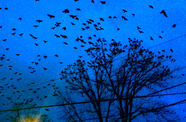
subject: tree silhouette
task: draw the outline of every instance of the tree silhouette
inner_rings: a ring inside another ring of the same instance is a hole
[[[68,95],[62,95],[63,101],[69,104],[76,101],[90,101],[82,105],[77,105],[71,104],[70,106],[66,106],[64,110],[66,119],[73,121],[78,121],[91,120],[92,115],[100,122],[113,120],[126,122],[130,122],[136,118],[140,116],[148,117],[149,114],[152,117],[158,117],[158,119],[171,120],[177,119],[175,115],[173,116],[176,118],[171,117],[170,114],[176,114],[168,108],[168,107],[185,102],[185,100],[179,101],[175,103],[168,104],[159,99],[152,97],[161,91],[166,90],[166,88],[172,84],[168,82],[170,78],[174,78],[172,74],[176,70],[169,67],[169,63],[175,62],[175,59],[170,55],[166,55],[165,50],[158,51],[157,53],[143,47],[142,42],[135,39],[133,40],[129,39],[129,45],[123,45],[119,42],[113,41],[108,45],[106,39],[99,39],[90,46],[86,51],[90,59],[86,61],[80,58],[73,64],[67,66],[61,73],[61,79],[65,81]],[[143,95],[143,97],[138,97],[139,95]],[[173,52],[171,48],[170,53]]]

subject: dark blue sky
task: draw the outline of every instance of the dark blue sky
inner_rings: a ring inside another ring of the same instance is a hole
[[[144,41],[144,46],[153,50],[161,49],[165,49],[169,50],[171,47],[174,51],[174,55],[177,60],[176,64],[171,64],[171,66],[178,66],[182,67],[186,65],[185,61],[186,59],[186,40],[185,42],[186,34],[186,15],[185,17],[186,9],[186,0],[115,0],[107,0],[105,4],[101,4],[99,0],[95,0],[94,4],[89,0],[80,0],[76,2],[73,0],[40,0],[37,2],[34,0],[0,0],[0,26],[3,28],[0,28],[0,57],[4,54],[5,60],[0,61],[3,66],[0,67],[0,79],[3,78],[0,82],[0,86],[10,82],[20,88],[27,88],[27,83],[34,82],[39,85],[48,81],[54,79],[58,82],[60,72],[64,67],[66,65],[74,62],[80,55],[87,59],[84,49],[89,45],[75,41],[77,37],[82,36],[85,42],[92,41],[94,42],[98,37],[107,39],[108,44],[113,39],[120,41],[124,44],[128,44],[128,38],[136,38]],[[89,25],[86,21],[89,19],[94,20],[94,23],[100,22],[100,25],[104,30],[97,31],[93,25]],[[184,113],[182,108],[183,106],[174,107],[178,112],[182,111],[179,115],[183,117]],[[48,104],[53,102],[53,97],[41,102],[41,104]],[[61,37],[56,39],[55,34],[60,35],[68,35],[67,39]],[[178,97],[171,97],[166,101],[171,102],[176,101]],[[69,15],[78,15],[79,20],[72,19]],[[81,23],[86,23],[90,28],[83,31],[81,29],[86,27]],[[55,26],[56,22],[61,22],[60,27],[56,27],[55,29],[50,29]],[[27,68],[30,66],[35,68],[36,73],[29,73],[33,71]],[[185,77],[174,82],[172,83],[185,82]],[[36,56],[41,54],[41,60],[37,66],[33,63],[38,62],[39,57]],[[164,9],[168,17],[166,17],[159,13]],[[5,94],[11,96],[12,91],[8,89]],[[61,12],[66,9],[69,9],[70,13],[66,14]],[[47,13],[56,16],[53,18],[48,18]],[[6,99],[0,96],[0,102],[5,102]],[[144,33],[139,33],[137,26],[141,28]],[[48,90],[41,94],[50,94],[50,90]],[[30,35],[30,34],[38,38],[34,40]],[[23,74],[20,76],[14,74],[16,72]],[[17,79],[21,77],[23,79],[17,83]],[[12,70],[8,70],[10,65],[12,66]],[[176,91],[183,90],[184,86]],[[100,21],[100,17],[104,19],[104,21]],[[43,20],[39,23],[35,20]],[[185,68],[181,72],[186,73]],[[150,9],[149,4],[154,7]],[[69,44],[65,46],[64,41]],[[122,19],[123,15],[127,20]],[[66,30],[63,30],[62,27],[66,27]],[[15,78],[11,81],[9,81],[10,78]],[[80,11],[75,10],[80,7]],[[123,9],[128,11],[123,13]],[[108,19],[110,15],[113,19]],[[38,27],[33,27],[33,25],[38,25]],[[92,40],[87,39],[91,36]],[[76,24],[72,26],[71,22]],[[77,47],[79,49],[74,49],[73,47]],[[46,59],[42,58],[47,55]],[[176,27],[172,27],[175,23]],[[117,28],[121,28],[118,32]],[[11,34],[15,32],[15,36]],[[96,38],[92,36],[96,34]],[[47,44],[43,42],[47,40]],[[80,46],[84,44],[84,48]],[[9,51],[5,49],[9,47]],[[55,57],[56,53],[59,57]],[[10,59],[10,61],[6,61],[6,59]],[[63,65],[59,63],[63,61]],[[16,31],[11,29],[16,28]],[[23,36],[18,35],[23,33]],[[47,70],[42,69],[47,67]],[[15,54],[21,54],[18,56]],[[113,18],[115,16],[118,18]],[[151,36],[153,40],[150,39]]]

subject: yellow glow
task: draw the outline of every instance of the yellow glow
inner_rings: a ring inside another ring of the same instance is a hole
[[[26,117],[20,120],[22,121],[19,122],[40,122],[40,116],[36,116],[38,117]]]

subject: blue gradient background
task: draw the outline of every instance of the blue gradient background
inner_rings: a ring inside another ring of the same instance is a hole
[[[31,86],[26,85],[31,82],[35,82],[39,86],[47,82],[52,79],[55,79],[55,82],[62,86],[63,84],[59,79],[59,73],[66,65],[72,63],[81,55],[86,59],[87,58],[84,50],[86,46],[83,48],[80,47],[81,43],[74,40],[81,35],[87,41],[87,37],[95,34],[99,37],[107,39],[109,43],[112,38],[118,41],[120,41],[124,44],[128,43],[128,38],[136,38],[144,41],[143,46],[153,50],[164,49],[169,50],[171,47],[174,51],[174,56],[177,61],[170,66],[174,67],[184,67],[186,64],[186,11],[186,0],[108,0],[105,5],[100,4],[99,0],[95,0],[95,4],[91,4],[91,0],[79,0],[77,3],[72,0],[41,0],[37,2],[34,0],[0,0],[0,25],[4,26],[0,30],[0,56],[5,53],[5,57],[11,59],[11,61],[0,61],[4,66],[0,67],[0,79],[4,77],[17,79],[19,77],[13,74],[16,71],[22,74],[22,80],[18,82],[14,79],[11,83],[22,89],[26,89]],[[89,30],[81,31],[82,23],[89,19],[92,19],[98,21],[100,17],[104,18],[106,20],[100,24],[104,29],[104,31],[97,31],[91,27]],[[186,105],[183,104],[172,107],[179,115],[182,121],[186,120]],[[181,95],[177,96],[174,96],[162,98],[169,103],[175,102],[186,97],[185,95]],[[34,101],[41,105],[54,104],[56,99],[51,97],[42,101]],[[38,54],[42,55],[47,55],[48,59],[41,59],[40,64],[36,67],[30,62],[38,60],[37,56]],[[70,14],[78,15],[79,21],[74,20],[67,14],[62,13],[62,11],[67,8],[70,10]],[[170,82],[174,84],[185,82],[186,78],[184,77],[179,77],[175,80]],[[185,86],[183,86],[167,92],[183,92],[186,88]],[[58,38],[54,37],[54,34],[63,34],[68,35],[68,39]],[[57,115],[57,108],[53,108],[51,113],[49,113],[54,119]],[[52,90],[48,89],[41,92],[40,95],[50,95]],[[49,29],[54,26],[55,22],[61,22],[60,28],[56,28],[55,30]],[[36,70],[35,74],[30,74],[29,66],[34,66]],[[159,12],[164,9],[167,12],[168,18],[165,17]],[[142,28],[143,34],[138,33],[136,26],[140,26]],[[4,106],[0,104],[0,108],[11,108],[11,103]],[[175,73],[178,77],[181,73],[185,73],[186,69],[184,69]],[[6,93],[7,96],[11,96],[12,90],[7,88]],[[0,81],[0,86],[11,81],[5,80]],[[0,96],[0,103],[8,102],[4,98]],[[11,33],[13,33],[12,28],[16,28],[16,35],[12,37]],[[117,16],[119,19],[108,19],[108,16]],[[13,65],[13,71],[8,71],[8,65]],[[55,18],[51,19],[46,15],[49,14],[55,15]],[[31,34],[39,38],[35,40],[28,35]],[[23,96],[33,96],[28,92],[23,94]],[[121,16],[128,18],[128,21],[121,20]],[[67,26],[67,31],[62,30],[62,26]],[[70,44],[68,45],[63,45],[64,40]],[[43,20],[43,22],[38,23],[34,20]],[[43,67],[48,67],[47,71],[43,71]],[[69,22],[73,22],[77,25],[72,26]],[[153,5],[154,9],[149,8],[148,5]],[[122,9],[129,11],[123,14]],[[33,25],[39,25],[39,28],[34,28]],[[74,45],[78,47],[78,50],[73,49]],[[177,24],[175,28],[171,28],[173,24]],[[59,54],[59,58],[55,58],[55,54]],[[164,39],[157,38],[160,34]],[[76,11],[76,8],[80,8],[82,11]],[[149,40],[151,35],[155,40]],[[39,44],[38,48],[34,44],[35,42]],[[44,45],[43,40],[49,41]],[[116,31],[117,27],[119,27],[121,31]],[[3,43],[2,39],[7,39],[7,41]],[[10,48],[10,50],[6,52],[5,48]],[[17,34],[24,33],[22,37]],[[22,16],[22,21],[17,20]],[[15,55],[20,52],[20,57]],[[58,64],[61,60],[64,64]],[[135,13],[134,17],[130,14]],[[6,6],[9,10],[5,10]],[[95,41],[94,37],[91,41]]]

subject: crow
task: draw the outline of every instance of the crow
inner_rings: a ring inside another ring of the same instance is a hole
[[[56,34],[54,36],[58,38],[60,38],[60,36]]]
[[[149,5],[150,8],[155,8],[151,5]]]
[[[168,17],[167,12],[166,14],[165,10],[163,10],[159,13],[162,14],[166,17]]]
[[[99,19],[102,21],[104,21],[104,19],[102,18]]]
[[[65,13],[69,13],[69,10],[67,9],[66,8],[65,10],[61,12]]]
[[[172,27],[175,28],[176,26],[176,24],[173,24]]]
[[[123,16],[122,15],[122,19],[126,20],[127,21],[129,20],[125,17]]]
[[[65,35],[59,35],[64,38],[69,38]]]
[[[122,9],[125,14],[127,11],[128,10]]]
[[[151,35],[150,40],[154,40],[152,36]]]
[[[42,20],[36,20],[36,22],[40,23],[44,21]]]
[[[28,34],[34,39],[38,39],[38,38],[31,34]]]
[[[55,16],[50,14],[48,14],[46,15],[50,18],[55,18]]]
[[[100,1],[101,4],[106,4],[106,1]]]

